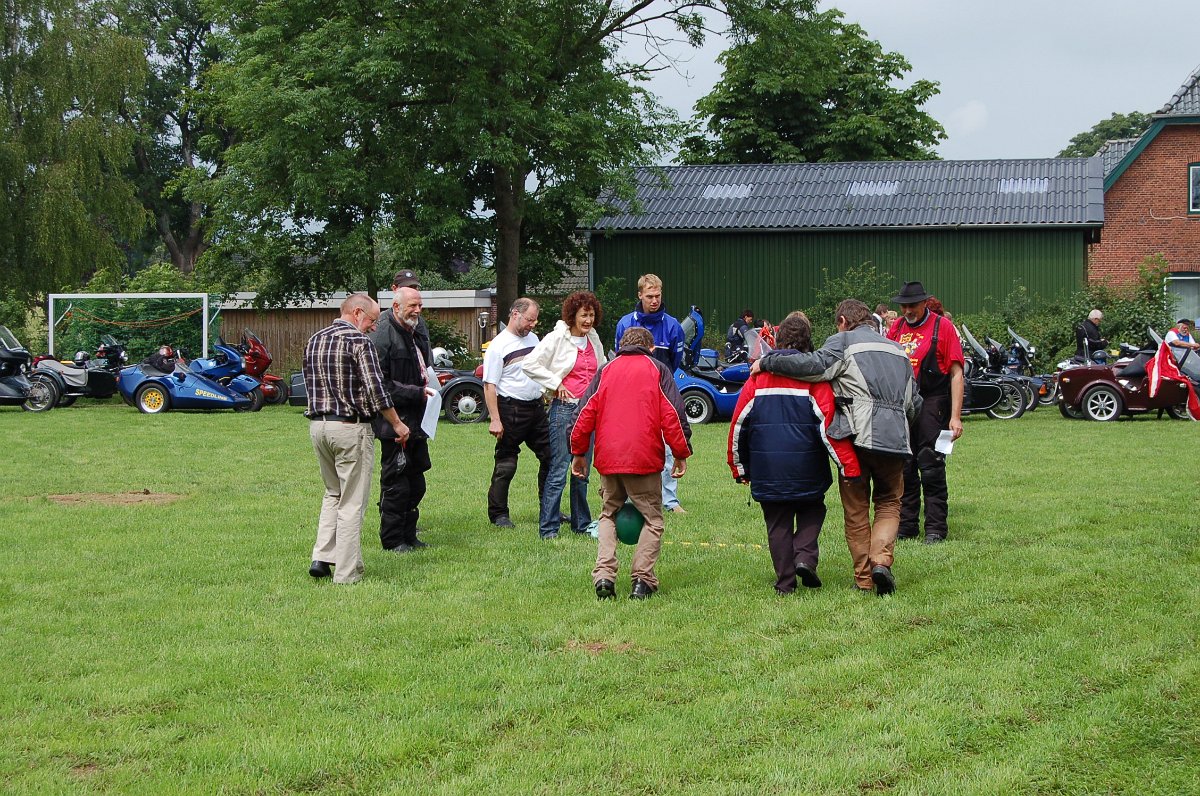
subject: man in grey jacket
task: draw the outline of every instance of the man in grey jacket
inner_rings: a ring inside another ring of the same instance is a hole
[[[837,398],[838,411],[827,432],[832,439],[852,439],[862,472],[861,478],[839,478],[847,542],[854,562],[856,588],[886,596],[896,590],[892,567],[899,522],[904,460],[911,456],[909,426],[920,410],[921,399],[905,349],[878,334],[869,306],[855,299],[846,299],[838,305],[835,314],[838,331],[816,352],[788,354],[768,353],[755,363],[751,373],[762,370],[809,381],[829,381]],[[875,511],[873,524],[869,512],[873,502]]]

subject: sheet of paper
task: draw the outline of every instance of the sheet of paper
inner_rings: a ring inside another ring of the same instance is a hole
[[[951,430],[942,430],[935,444],[935,450],[943,455],[948,456],[952,453],[954,441]]]
[[[427,399],[424,415],[421,422],[421,430],[426,434],[429,439],[434,439],[436,432],[438,420],[442,409],[442,398],[441,393],[435,390],[433,395]]]

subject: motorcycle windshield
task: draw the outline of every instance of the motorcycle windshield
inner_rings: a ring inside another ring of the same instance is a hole
[[[1011,327],[1007,327],[1007,330],[1011,338],[1028,354],[1032,354],[1033,350],[1032,344],[1027,340],[1016,333]]]
[[[9,350],[20,350],[24,348],[6,326],[0,326],[0,345]]]
[[[964,323],[961,327],[964,337],[979,359],[984,362],[988,362],[988,356],[986,350],[970,332]]]
[[[103,345],[109,348],[119,347],[120,343],[111,335],[105,334],[100,338]]]

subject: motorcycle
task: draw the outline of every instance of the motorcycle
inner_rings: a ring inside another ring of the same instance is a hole
[[[1037,376],[1025,374],[1013,367],[1013,356],[1010,345],[1005,351],[1005,346],[990,336],[985,335],[985,341],[989,357],[989,372],[1006,375],[1016,380],[1025,396],[1026,405],[1025,412],[1032,412],[1040,405],[1038,399],[1043,387],[1043,380]]]
[[[681,394],[689,424],[706,424],[718,416],[731,417],[740,392],[749,376],[751,363],[746,360],[720,368],[716,350],[702,348],[704,332],[704,319],[701,311],[693,305],[687,317],[681,322],[685,337],[685,347],[680,367],[675,370],[675,383]],[[746,351],[754,358],[760,357],[767,345],[759,339],[761,330],[752,328],[746,331]]]
[[[1147,370],[1162,341],[1152,329],[1148,331],[1157,344],[1154,348],[1141,349],[1122,342],[1118,359],[1115,363],[1078,366],[1063,373],[1060,378],[1060,412],[1068,419],[1085,419],[1104,422],[1117,420],[1121,416],[1156,411],[1161,415],[1164,411],[1173,419],[1191,419],[1187,404],[1189,386],[1182,381],[1164,380],[1153,398],[1149,393],[1150,380]],[[1189,363],[1192,352],[1188,351],[1177,359],[1181,372],[1197,388],[1195,363]]]
[[[108,334],[102,336],[94,359],[84,351],[78,352],[73,361],[61,361],[49,356],[40,356],[35,359],[31,380],[47,380],[52,381],[60,396],[58,405],[62,407],[71,406],[80,397],[106,399],[117,393],[117,382],[120,371],[127,361],[125,346]]]
[[[28,376],[32,358],[29,352],[16,338],[6,326],[0,326],[0,405],[19,405],[27,411],[40,412],[49,411],[57,405],[60,395],[52,382],[44,381],[32,382]]]
[[[1008,370],[1013,373],[1030,377],[1041,382],[1037,397],[1037,404],[1043,406],[1050,406],[1057,402],[1058,392],[1058,373],[1041,374],[1035,373],[1036,348],[1026,339],[1019,335],[1010,327],[1006,327],[1013,343],[1009,350],[1009,358],[1007,364]]]
[[[250,394],[257,390],[257,381],[243,374],[232,377],[227,385],[191,369],[169,350],[153,355],[145,361],[122,369],[118,379],[118,388],[125,402],[136,407],[141,413],[155,414],[174,409],[232,409],[236,411],[250,411],[253,407]],[[261,390],[259,404],[261,408]]]
[[[1021,417],[1026,409],[1027,395],[1015,378],[995,372],[999,359],[1004,357],[997,350],[990,353],[976,340],[964,324],[961,329],[968,346],[964,353],[968,354],[965,361],[963,415],[983,411],[992,419],[1015,419]]]
[[[264,404],[265,398],[260,380],[246,373],[244,358],[237,347],[228,345],[223,339],[219,338],[214,346],[215,352],[211,358],[194,358],[187,367],[192,372],[217,382],[245,396],[250,402],[249,411],[259,411]]]
[[[260,380],[260,387],[265,403],[271,405],[281,405],[288,402],[290,391],[289,383],[277,375],[266,372],[273,360],[269,351],[261,340],[249,329],[244,329],[237,349],[243,356],[245,373]]]

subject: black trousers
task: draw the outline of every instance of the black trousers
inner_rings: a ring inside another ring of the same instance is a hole
[[[426,492],[425,471],[431,467],[427,439],[410,439],[403,447],[392,440],[381,439],[380,510],[380,537],[383,549],[392,549],[401,544],[412,544],[417,538],[416,529],[419,516],[419,505]],[[403,466],[397,466],[397,453],[400,449],[405,453]]]
[[[911,437],[914,456],[904,462],[904,491],[901,502],[899,536],[911,538],[919,535],[922,494],[924,498],[925,535],[947,536],[948,493],[944,455],[935,451],[934,446],[940,433],[949,427],[950,411],[950,395],[936,395],[924,398],[922,410],[911,428]]]
[[[818,539],[827,510],[823,499],[806,501],[766,502],[760,504],[766,524],[768,540],[768,547],[776,574],[775,589],[783,594],[795,591],[797,578],[796,573],[797,565],[803,563],[815,572],[819,561]]]
[[[510,516],[509,503],[509,493],[512,480],[516,473],[520,446],[523,442],[539,461],[538,483],[539,511],[541,498],[551,462],[551,453],[548,417],[542,401],[519,401],[500,396],[498,400],[499,416],[505,432],[495,445],[495,462],[488,494],[488,519],[493,522],[501,516]]]

